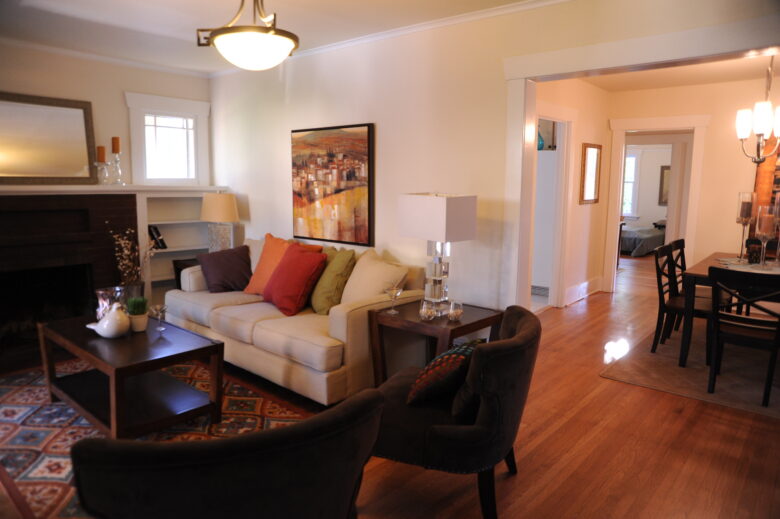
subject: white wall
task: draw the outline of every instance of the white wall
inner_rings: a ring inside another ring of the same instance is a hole
[[[550,288],[553,274],[553,251],[555,234],[556,212],[556,194],[557,180],[560,164],[560,149],[540,151],[538,155],[537,170],[536,201],[534,215],[534,240],[532,282],[534,286]]]
[[[777,11],[778,7],[759,0],[740,2],[713,0],[630,2],[623,0],[575,0],[565,3],[343,47],[293,58],[275,70],[261,73],[239,72],[212,79],[215,181],[242,193],[239,209],[249,237],[269,231],[285,236],[291,236],[290,131],[294,129],[371,122],[376,124],[375,244],[403,262],[423,264],[425,243],[400,236],[396,228],[396,203],[399,193],[430,190],[478,195],[478,237],[475,241],[455,244],[450,293],[456,298],[482,305],[496,306],[503,281],[499,269],[513,257],[501,248],[504,241],[506,182],[507,83],[504,78],[503,58],[721,24]],[[567,193],[570,230],[566,245],[570,260],[564,268],[566,286],[596,286],[603,261],[606,208],[604,203],[579,206],[576,183]],[[584,141],[604,144],[604,158],[608,157],[607,94],[585,83],[571,90],[582,97],[581,104],[561,96],[555,97],[583,112],[572,142],[571,170],[579,171],[579,146]],[[603,160],[601,194],[607,197],[608,161]],[[699,42],[706,53],[708,42]]]
[[[208,78],[184,74],[179,74],[116,64],[44,51],[0,42],[0,90],[22,94],[90,101],[92,105],[93,122],[96,144],[106,146],[110,152],[111,136],[119,136],[122,144],[122,167],[132,173],[130,164],[129,117],[124,95],[126,91],[204,101],[210,101],[210,87]]]
[[[658,204],[660,173],[661,166],[671,166],[672,154],[672,145],[627,145],[627,155],[634,151],[638,157],[638,167],[636,179],[638,188],[637,197],[636,215],[638,219],[630,223],[626,227],[651,227],[654,222],[667,218],[667,206],[662,206]]]

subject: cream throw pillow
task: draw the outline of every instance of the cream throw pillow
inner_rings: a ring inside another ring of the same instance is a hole
[[[347,282],[342,295],[341,303],[346,304],[360,301],[384,294],[385,290],[394,286],[401,286],[406,276],[408,268],[389,263],[381,259],[374,249],[370,249],[360,256]]]

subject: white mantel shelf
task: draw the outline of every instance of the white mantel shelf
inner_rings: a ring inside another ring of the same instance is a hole
[[[0,185],[0,195],[55,194],[101,194],[144,193],[181,193],[185,192],[200,193],[207,192],[228,191],[228,187],[222,186],[173,185],[130,185],[124,186],[95,184],[95,185]]]

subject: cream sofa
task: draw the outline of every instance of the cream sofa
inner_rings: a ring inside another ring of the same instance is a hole
[[[317,315],[310,307],[293,316],[285,316],[273,304],[264,302],[261,296],[237,292],[209,293],[201,269],[198,265],[182,271],[182,290],[172,290],[166,293],[167,321],[217,340],[223,341],[225,360],[277,384],[325,405],[333,404],[373,384],[372,358],[369,341],[368,310],[390,307],[389,297],[383,294],[358,302],[333,306],[328,315]],[[422,268],[410,267],[405,281],[404,290],[398,300],[398,304],[419,300],[423,295],[424,273]],[[251,264],[256,266],[263,243],[256,240],[247,240],[250,250]]]

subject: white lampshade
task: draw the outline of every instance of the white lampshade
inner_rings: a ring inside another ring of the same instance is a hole
[[[212,36],[213,44],[224,58],[239,68],[256,71],[269,69],[275,67],[288,57],[297,44],[292,38],[288,37],[286,31],[266,32],[263,27],[245,26],[215,31]]]
[[[226,193],[205,193],[203,198],[201,210],[201,220],[204,221],[222,223],[233,223],[239,221],[236,199],[234,194]]]
[[[772,105],[770,101],[764,101],[755,103],[753,113],[753,132],[757,135],[763,135],[768,138],[774,126]]]
[[[774,126],[774,136],[778,139],[780,139],[780,106],[778,106],[775,111]]]
[[[472,195],[455,195],[435,193],[413,193],[400,195],[398,207],[400,233],[405,236],[440,242],[452,242],[470,240],[476,238],[477,208],[477,197]]]
[[[749,138],[751,132],[752,126],[752,111],[749,109],[741,109],[737,111],[736,120],[736,131],[738,139],[745,139]]]

